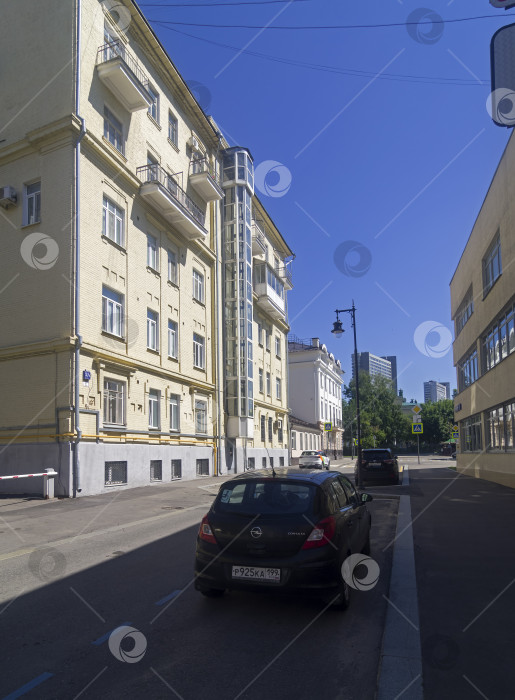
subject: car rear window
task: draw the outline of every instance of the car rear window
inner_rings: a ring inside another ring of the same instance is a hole
[[[363,452],[363,458],[370,461],[379,460],[391,459],[391,453],[387,450],[375,450],[371,451],[365,450]]]
[[[277,479],[264,479],[245,482],[227,483],[223,485],[213,506],[216,512],[223,513],[237,513],[247,515],[265,514],[284,515],[307,513],[315,511],[317,487],[308,483],[282,481]]]
[[[302,452],[301,456],[310,456],[319,455],[319,452],[315,451],[305,451],[303,452]]]

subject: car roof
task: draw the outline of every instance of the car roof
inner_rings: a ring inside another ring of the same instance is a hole
[[[387,447],[383,447],[381,448],[363,448],[362,452],[377,452],[392,451],[391,448]]]
[[[273,470],[269,468],[257,470],[247,471],[241,474],[234,476],[229,482],[250,480],[257,479],[285,479],[298,481],[311,482],[316,484],[320,484],[335,474],[335,472],[326,470],[322,471],[318,469],[304,469],[292,467],[280,467]]]

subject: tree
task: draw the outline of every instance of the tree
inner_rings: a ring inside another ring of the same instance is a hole
[[[422,405],[422,410],[421,415],[424,428],[423,440],[429,447],[433,448],[440,443],[446,441],[451,438],[451,431],[454,420],[454,403],[452,399],[447,399],[436,402],[429,402]]]

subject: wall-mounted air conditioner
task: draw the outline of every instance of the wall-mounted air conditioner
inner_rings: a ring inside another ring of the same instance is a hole
[[[192,150],[196,151],[200,151],[201,149],[201,145],[199,141],[196,136],[192,135],[191,135],[188,141],[188,145],[190,146]]]
[[[11,205],[16,205],[17,201],[17,197],[16,192],[14,188],[9,186],[0,187],[0,205],[7,209]]]

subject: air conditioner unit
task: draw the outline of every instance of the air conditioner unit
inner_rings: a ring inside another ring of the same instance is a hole
[[[190,146],[192,150],[197,151],[201,150],[201,146],[199,141],[196,136],[193,135],[189,137],[188,144]]]
[[[14,188],[9,186],[0,187],[0,205],[7,209],[9,205],[16,205],[17,201],[17,197],[16,192]]]

